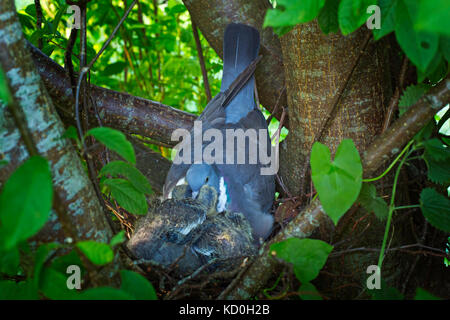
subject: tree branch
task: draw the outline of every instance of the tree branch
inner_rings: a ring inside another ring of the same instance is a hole
[[[154,144],[159,144],[165,146],[173,146],[177,143],[170,139],[172,133],[175,129],[182,128],[189,130],[192,126],[196,116],[176,109],[160,103],[142,98],[92,85],[90,85],[91,96],[98,109],[98,113],[101,115],[104,126],[111,127],[130,134],[138,134],[142,136],[150,138]],[[63,121],[69,124],[74,124],[75,116],[73,112],[74,99],[69,78],[67,73],[64,69],[43,53],[31,44],[27,44],[43,81]],[[91,121],[95,121],[94,117],[89,117]]]

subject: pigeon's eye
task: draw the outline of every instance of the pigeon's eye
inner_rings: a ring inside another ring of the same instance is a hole
[[[209,177],[206,177],[205,182],[206,184],[209,180]]]

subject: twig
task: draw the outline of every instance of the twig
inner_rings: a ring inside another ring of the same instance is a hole
[[[42,8],[40,2],[40,0],[34,0],[36,12],[36,28],[39,30],[41,30],[42,26],[42,16],[43,18]],[[43,45],[42,38],[41,35],[38,39],[38,47],[41,51],[43,47]]]
[[[204,87],[208,102],[212,99],[211,94],[206,67],[204,59],[203,53],[199,36],[197,27],[191,16],[191,23],[194,37],[196,45],[199,61],[202,73]]]
[[[402,66],[400,71],[399,82],[390,101],[389,105],[383,125],[381,133],[385,132],[391,123],[394,112],[394,111],[398,105],[398,103],[400,95],[400,90],[402,90],[404,84],[404,80],[408,65],[408,60],[406,56],[403,59]]]
[[[418,243],[414,244],[412,244],[400,246],[392,248],[386,249],[386,252],[391,251],[396,251],[403,250],[411,248],[416,248],[416,247],[439,253],[446,254],[443,250],[436,248],[431,247]],[[380,252],[382,248],[372,248],[361,247],[357,248],[354,248],[331,253],[329,256],[330,258],[335,257],[337,257],[341,255],[349,253],[365,251],[366,252]]]
[[[266,124],[270,124],[271,121],[274,116],[278,110],[279,106],[279,102],[281,97],[285,91],[286,90],[286,86],[284,86],[280,92],[277,99],[275,106],[272,111],[266,122],[268,123]]]
[[[164,298],[164,300],[167,300],[173,297],[179,292],[183,285],[185,283],[189,280],[193,279],[205,269],[217,261],[217,260],[218,259],[214,258],[207,263],[203,265],[196,270],[190,275],[180,280],[177,284],[173,289],[171,293]]]
[[[76,91],[76,83],[74,69],[72,61],[72,56],[74,45],[75,45],[78,33],[78,29],[74,28],[72,28],[68,41],[67,47],[65,53],[64,60],[65,68],[68,72],[73,94],[75,97]]]

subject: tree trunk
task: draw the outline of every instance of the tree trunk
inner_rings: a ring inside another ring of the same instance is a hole
[[[105,242],[109,241],[112,234],[104,213],[79,158],[70,141],[61,137],[65,129],[42,82],[26,45],[13,1],[1,1],[0,7],[0,63],[10,85],[11,92],[24,118],[25,125],[39,154],[48,159],[52,169],[54,190],[61,202],[60,205],[65,208],[75,232],[79,239],[93,239]],[[9,164],[0,170],[0,183],[3,184],[14,170],[30,156],[7,105],[3,104],[0,107],[0,152],[1,158],[7,160]],[[62,244],[68,235],[64,233],[55,211],[52,210],[49,221],[34,239],[38,242],[45,242],[58,241]]]

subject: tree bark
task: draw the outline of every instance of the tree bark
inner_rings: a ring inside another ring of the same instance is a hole
[[[387,63],[383,42],[370,43],[364,51],[362,47],[368,31],[364,28],[345,37],[340,34],[325,35],[320,31],[317,21],[299,25],[281,38],[288,96],[290,130],[286,140],[286,146],[280,150],[280,173],[286,186],[292,195],[303,195],[310,192],[309,154],[314,142],[318,140],[321,132],[320,142],[325,143],[331,150],[333,155],[341,140],[347,138],[352,139],[360,152],[363,152],[373,139],[381,130],[386,107],[391,94],[389,69]],[[352,68],[353,63],[360,58],[337,104],[335,104],[337,96]],[[331,116],[325,128],[326,118]]]
[[[12,94],[25,118],[26,125],[38,152],[49,160],[53,176],[53,182],[54,190],[62,203],[59,203],[66,209],[76,233],[79,239],[94,239],[100,241],[107,242],[112,234],[91,183],[85,173],[78,156],[68,139],[60,139],[65,130],[49,96],[37,72],[26,45],[13,1],[1,1],[0,7],[0,63],[10,85]],[[3,103],[0,107],[0,152],[1,158],[7,160],[8,164],[0,170],[0,183],[3,184],[14,170],[30,156],[27,150],[7,106]],[[62,244],[67,236],[63,231],[54,211],[52,210],[49,221],[34,239],[38,242],[58,241]]]
[[[165,146],[173,146],[177,143],[170,140],[173,130],[179,128],[190,129],[196,116],[153,101],[100,87],[91,85],[89,92],[104,125],[130,134],[137,134],[151,139],[154,144]],[[74,98],[68,74],[64,69],[35,47],[28,43],[29,49],[43,81],[64,123],[75,124],[74,105]],[[93,125],[97,126],[96,114],[90,114],[89,118]]]

